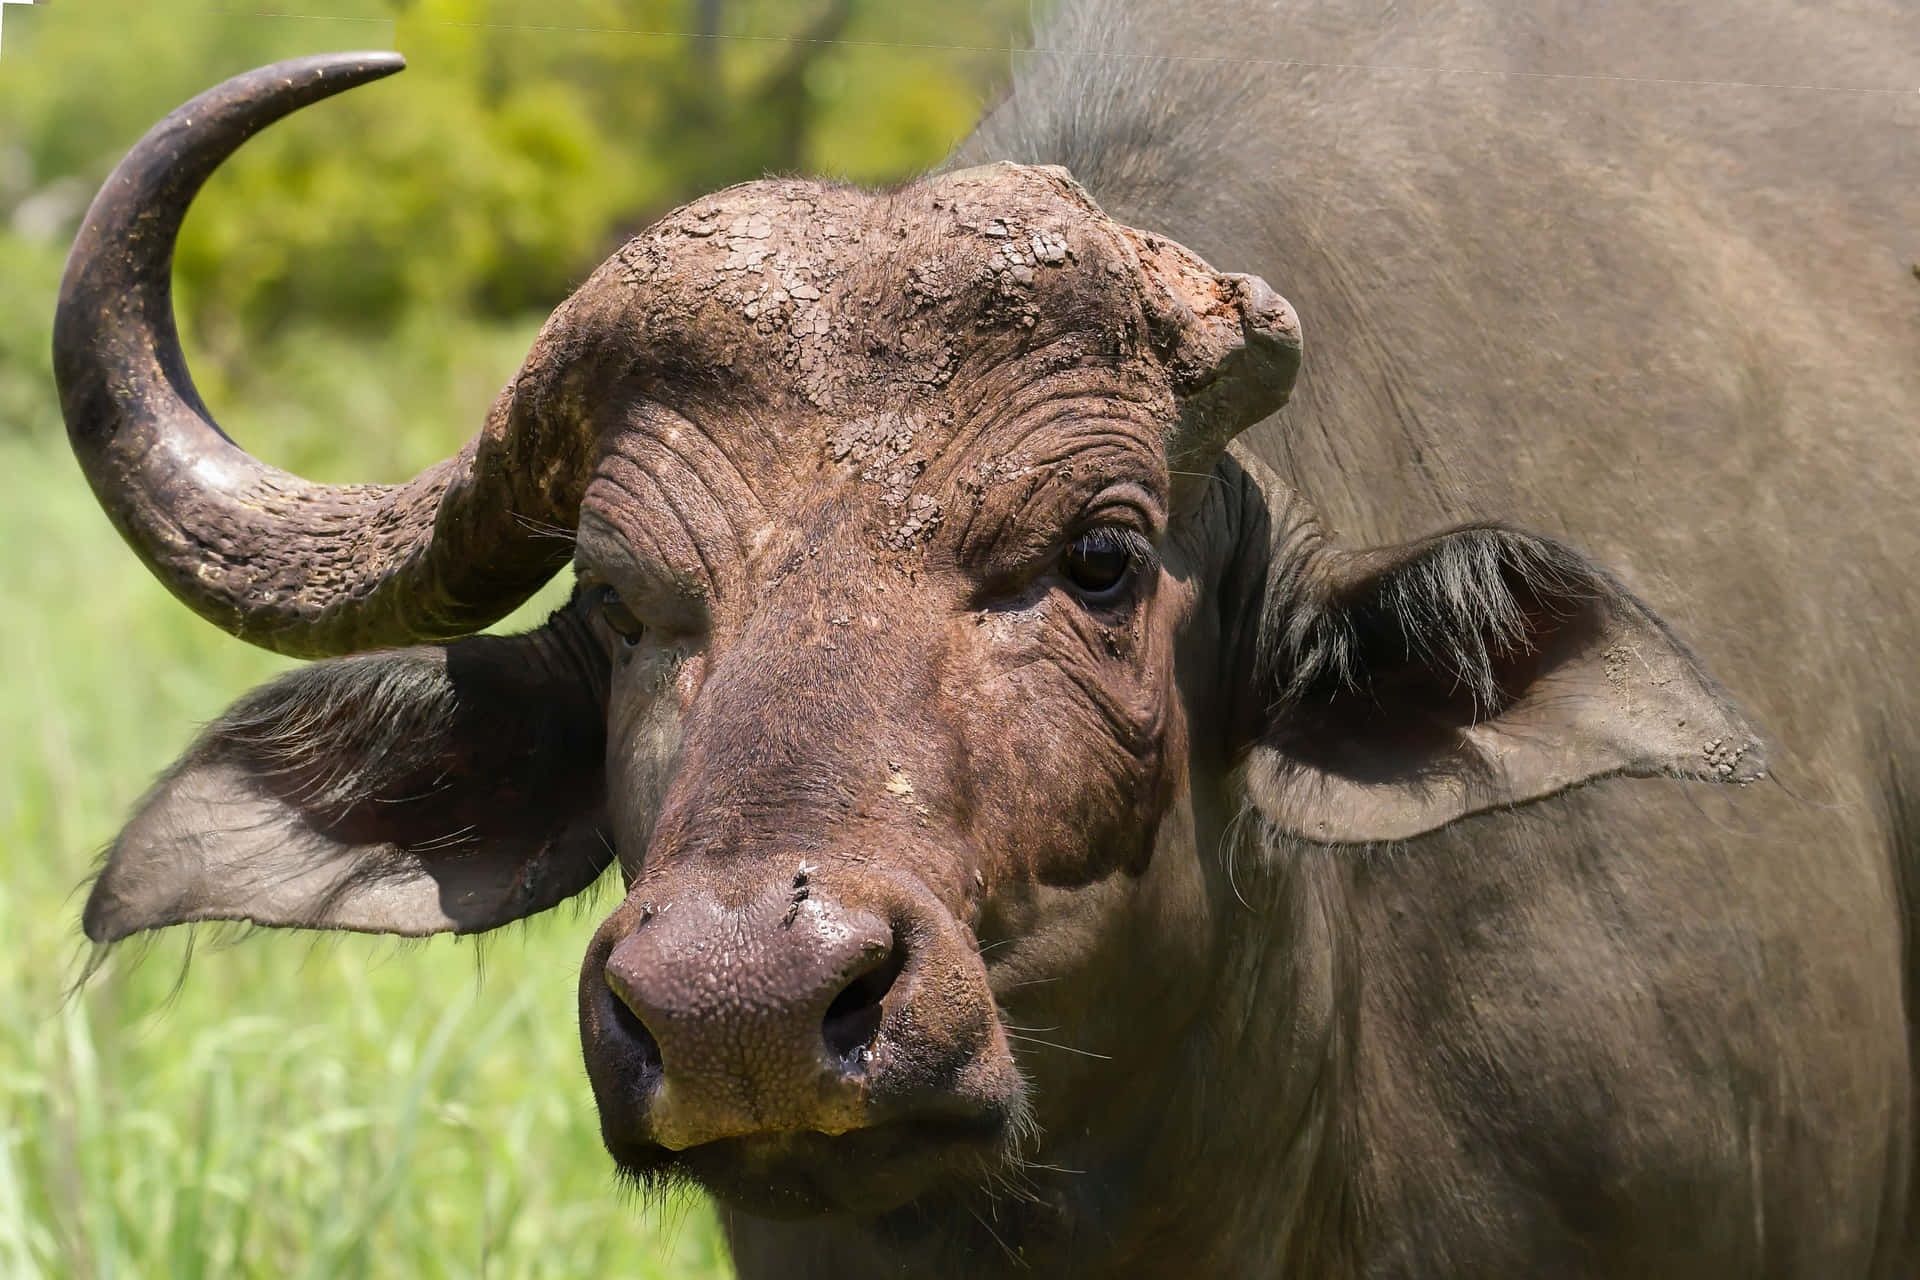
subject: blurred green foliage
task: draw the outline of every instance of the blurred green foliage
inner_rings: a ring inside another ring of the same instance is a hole
[[[410,71],[301,114],[253,140],[211,183],[186,224],[175,279],[190,358],[204,395],[233,435],[266,458],[322,480],[396,480],[455,450],[520,361],[543,315],[624,236],[699,191],[773,171],[816,172],[885,184],[937,162],[975,119],[1028,21],[1027,0],[955,5],[856,0],[68,0],[6,10],[0,92],[0,647],[10,663],[0,694],[0,1061],[0,1276],[724,1276],[712,1215],[700,1205],[646,1211],[614,1186],[579,1059],[572,1000],[578,958],[599,904],[561,910],[486,942],[398,946],[378,939],[262,934],[183,968],[189,943],[176,932],[138,964],[115,962],[77,995],[79,885],[137,795],[231,699],[288,663],[214,632],[172,601],[117,541],[66,452],[47,350],[61,263],[84,204],[128,146],[164,113],[224,77],[274,59],[333,49],[398,47]],[[561,581],[506,626],[521,625],[567,587]]]
[[[344,327],[385,330],[417,306],[495,317],[551,307],[626,233],[697,193],[768,172],[817,171],[867,183],[892,181],[934,161],[973,120],[1026,6],[1011,0],[963,5],[900,5],[878,0],[704,0],[331,0],[276,4],[274,18],[200,0],[90,0],[84,10],[13,10],[0,89],[0,214],[31,239],[63,241],[83,201],[130,142],[165,111],[224,75],[298,52],[390,45],[410,56],[406,75],[356,92],[265,133],[217,177],[182,238],[176,274],[193,326],[224,355],[229,334],[271,335],[295,313]]]

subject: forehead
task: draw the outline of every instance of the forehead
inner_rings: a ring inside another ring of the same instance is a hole
[[[666,499],[690,544],[706,533],[737,543],[742,521],[764,527],[832,491],[836,505],[877,508],[874,534],[898,551],[926,541],[955,503],[978,499],[981,489],[1072,463],[1089,484],[1105,473],[1150,485],[1164,468],[1161,439],[1178,412],[1156,346],[1155,312],[1134,233],[1108,219],[1062,170],[995,165],[936,177],[887,194],[801,181],[765,181],[729,189],[677,210],[623,248],[601,271],[632,366],[600,434],[607,450],[586,501],[592,522],[624,527],[649,520],[647,494]]]
[[[1140,392],[1156,381],[1141,294],[1144,281],[1130,231],[1109,220],[1062,170],[996,164],[941,176],[886,194],[800,181],[767,181],[738,186],[681,208],[626,245],[604,271],[617,273],[637,358],[632,386],[642,397],[690,417],[781,415],[780,426],[811,434],[816,448],[832,447],[828,436],[858,417],[916,412],[929,428],[953,427],[987,381],[997,394],[1071,370],[1105,370],[1108,385]]]

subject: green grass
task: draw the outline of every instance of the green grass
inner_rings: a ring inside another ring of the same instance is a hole
[[[204,935],[189,967],[186,936],[162,936],[136,964],[121,955],[76,995],[67,994],[85,959],[77,918],[89,865],[148,782],[236,695],[288,664],[203,625],[153,583],[107,526],[57,433],[49,392],[25,411],[35,429],[0,437],[0,649],[8,664],[0,690],[0,1028],[0,1276],[543,1276],[718,1277],[730,1274],[708,1207],[698,1202],[647,1208],[614,1183],[580,1060],[572,988],[595,908],[561,910],[484,942],[399,944],[371,938],[259,933],[225,946]],[[248,386],[205,387],[214,404],[236,403],[229,427],[265,456],[331,478],[389,479],[454,448],[525,350],[528,328],[424,328],[399,344],[404,360],[339,343],[286,341],[261,354]]]

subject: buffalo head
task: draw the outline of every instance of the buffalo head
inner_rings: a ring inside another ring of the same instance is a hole
[[[556,313],[472,444],[403,486],[319,486],[260,464],[221,435],[193,390],[173,331],[168,286],[173,235],[197,187],[246,136],[295,108],[400,67],[389,55],[285,63],[227,83],[168,118],[129,156],[96,202],[72,255],[56,329],[57,370],[73,444],[101,501],[138,554],[188,605],[238,636],[293,654],[346,654],[263,687],[215,722],[147,798],[113,847],[84,913],[94,940],[201,919],[412,934],[488,929],[556,904],[618,862],[628,892],[590,941],[579,990],[584,1050],[609,1150],[635,1176],[685,1175],[761,1212],[886,1209],[1017,1158],[1072,1094],[1152,1051],[1145,1014],[1190,1016],[1207,995],[1208,910],[1223,831],[1238,818],[1321,845],[1397,839],[1611,773],[1757,777],[1752,734],[1648,610],[1573,550],[1516,530],[1476,526],[1393,549],[1341,549],[1283,482],[1227,443],[1287,400],[1301,350],[1293,311],[1258,278],[1219,274],[1175,242],[1114,223],[1063,170],[998,165],[938,175],[886,194],[784,179],[742,185],[682,208],[627,245]],[[580,584],[571,602],[530,635],[458,639],[506,613],[563,563],[570,548]]]

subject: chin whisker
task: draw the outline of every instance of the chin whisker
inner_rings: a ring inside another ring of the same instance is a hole
[[[1023,1257],[1003,1240],[999,1234],[978,1211],[968,1205],[967,1211],[1001,1250],[1011,1262],[1023,1270],[1027,1269],[1028,1265]]]

